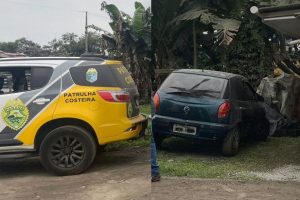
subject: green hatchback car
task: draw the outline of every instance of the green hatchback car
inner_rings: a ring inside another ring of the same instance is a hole
[[[260,140],[267,139],[269,132],[269,123],[266,117],[263,98],[255,93],[253,89],[244,77],[239,75],[216,71],[189,69],[183,69],[174,72],[166,79],[157,92],[154,97],[154,101],[156,112],[153,121],[153,129],[154,139],[159,147],[164,138],[172,136],[201,140],[221,141],[223,154],[227,156],[232,156],[238,153],[240,139],[244,136],[249,136]]]

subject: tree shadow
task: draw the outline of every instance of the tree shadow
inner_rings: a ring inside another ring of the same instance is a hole
[[[121,151],[98,152],[96,156],[95,160],[91,167],[84,173],[91,173],[95,172],[99,170],[110,170],[110,169],[114,170],[120,168],[127,165],[136,164],[143,164],[147,163],[148,158],[145,154],[150,155],[150,150],[142,149],[127,148]],[[5,155],[0,155],[0,179],[17,177],[26,176],[31,175],[29,176],[49,177],[54,176],[52,173],[48,172],[41,164],[38,156],[27,155],[21,156],[22,155],[13,157]]]
[[[16,177],[21,176],[34,175],[38,175],[47,176],[49,175],[46,171],[41,164],[39,160],[39,157],[36,156],[32,157],[28,156],[17,158],[4,158],[0,155],[0,175],[1,173],[0,179],[3,178]]]

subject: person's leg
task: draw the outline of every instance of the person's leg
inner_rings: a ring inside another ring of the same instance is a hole
[[[152,182],[159,181],[160,179],[160,171],[157,161],[157,155],[155,142],[154,141],[152,136],[151,141],[151,170]]]

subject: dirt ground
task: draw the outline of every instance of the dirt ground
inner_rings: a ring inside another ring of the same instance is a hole
[[[150,178],[149,159],[149,148],[140,147],[128,148],[121,151],[107,152],[98,154],[95,162],[89,171],[83,174],[75,176],[61,177],[54,176],[46,171],[39,162],[38,158],[20,159],[14,160],[0,159],[0,200],[20,199],[24,200],[31,199],[40,199],[73,200],[77,199],[102,200],[146,200],[150,199],[155,200],[190,200],[225,199],[258,200],[262,199],[267,200],[300,200],[300,183],[288,181],[283,182],[267,181],[248,182],[242,181],[197,179],[183,178],[163,177],[162,182],[153,183],[151,188]]]
[[[128,148],[121,151],[106,152],[98,154],[95,162],[91,168],[85,173],[80,175],[64,177],[58,177],[48,173],[41,165],[38,158],[12,160],[0,159],[0,200],[20,199],[24,200],[31,199],[37,199],[76,200],[80,199],[99,200],[131,200],[150,199],[151,188],[150,181],[149,148],[139,147],[137,148]]]
[[[282,182],[266,181],[252,182],[225,180],[215,180],[199,179],[183,178],[163,177],[162,182],[157,182],[152,184],[152,200],[207,200],[211,199],[226,200],[282,200],[300,200],[300,182]]]

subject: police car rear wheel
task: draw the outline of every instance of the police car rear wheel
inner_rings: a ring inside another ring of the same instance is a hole
[[[94,160],[96,153],[96,144],[92,136],[84,129],[79,127],[73,126],[64,126],[55,129],[48,134],[43,141],[40,147],[40,152],[41,162],[45,168],[54,173],[60,175],[67,175],[78,174],[84,171],[91,165]]]

